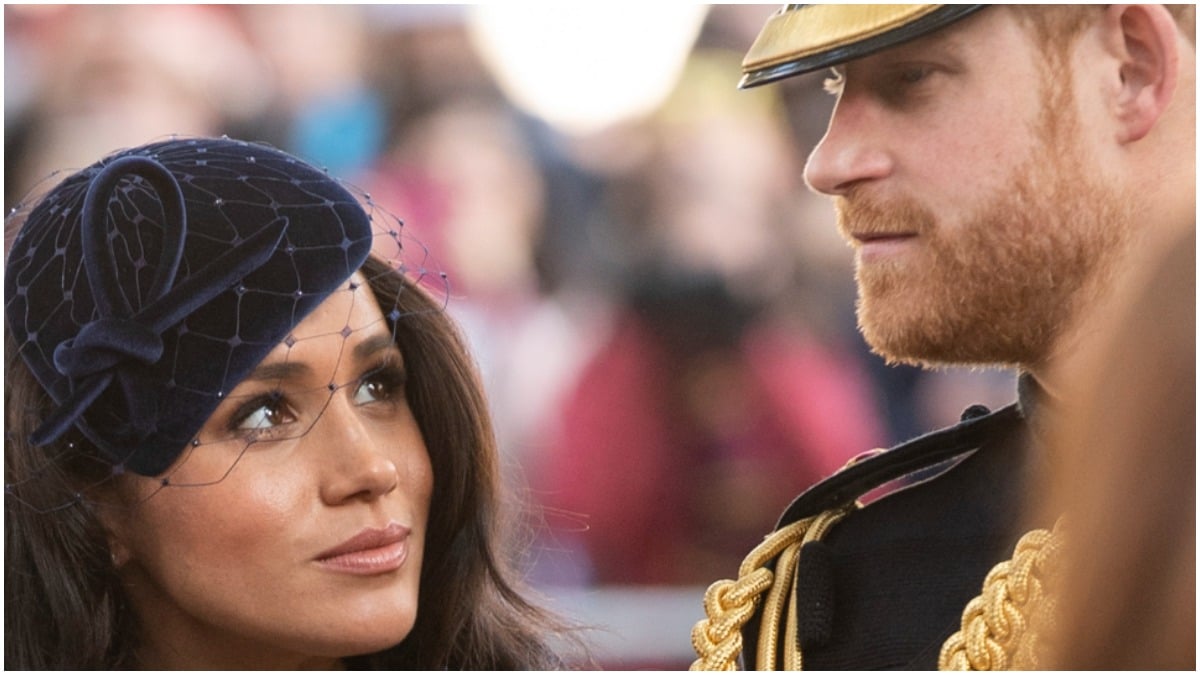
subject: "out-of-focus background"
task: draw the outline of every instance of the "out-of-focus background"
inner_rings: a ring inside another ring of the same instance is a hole
[[[776,5],[512,3],[481,6],[397,5],[5,5],[4,12],[5,207],[10,209],[55,170],[80,168],[115,150],[176,134],[229,136],[267,142],[316,163],[368,191],[428,247],[451,283],[450,309],[470,339],[488,391],[513,498],[529,506],[528,578],[560,612],[585,624],[600,666],[625,669],[686,667],[693,657],[688,636],[709,582],[734,576],[742,557],[768,532],[791,497],[858,454],[955,421],[967,404],[1004,405],[1014,397],[1013,374],[887,367],[869,352],[855,329],[851,251],[836,234],[831,205],[801,182],[802,161],[823,132],[834,99],[822,91],[823,72],[748,91],[736,90],[741,57]]]

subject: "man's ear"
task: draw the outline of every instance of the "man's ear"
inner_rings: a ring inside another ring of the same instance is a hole
[[[1173,98],[1176,91],[1180,57],[1177,40],[1177,26],[1171,14],[1161,5],[1111,5],[1105,9],[1104,28],[1109,38],[1106,42],[1117,58],[1120,68],[1120,88],[1114,102],[1118,128],[1118,142],[1125,143],[1137,141],[1149,133],[1154,127]]]

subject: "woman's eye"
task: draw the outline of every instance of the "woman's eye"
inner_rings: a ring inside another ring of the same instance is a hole
[[[369,403],[391,401],[402,391],[404,378],[403,373],[391,368],[382,368],[363,377],[360,381],[353,395],[353,401],[360,405]]]
[[[365,379],[359,385],[354,394],[354,402],[358,404],[364,404],[387,399],[389,395],[382,382],[375,379]]]
[[[242,431],[258,431],[273,428],[294,421],[294,419],[280,396],[271,396],[248,404],[243,409],[236,417],[235,429]]]

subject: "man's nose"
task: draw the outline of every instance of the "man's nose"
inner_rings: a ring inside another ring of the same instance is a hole
[[[807,183],[814,191],[833,196],[844,196],[847,191],[861,183],[886,177],[893,171],[893,157],[880,141],[884,137],[877,111],[863,98],[851,99],[844,96],[836,106],[825,135],[809,156],[804,174]]]

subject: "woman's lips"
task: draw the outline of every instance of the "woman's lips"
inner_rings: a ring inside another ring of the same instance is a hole
[[[333,571],[352,574],[368,575],[381,574],[400,568],[404,563],[408,554],[408,540],[410,529],[395,522],[384,528],[367,528],[344,542],[318,555],[315,560],[320,566]]]

